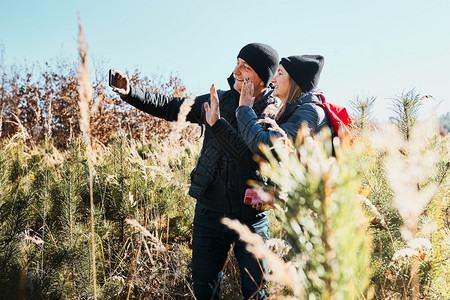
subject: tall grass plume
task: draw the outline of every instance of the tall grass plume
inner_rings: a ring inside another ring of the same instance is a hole
[[[97,299],[97,284],[96,261],[95,254],[96,256],[95,237],[95,221],[93,187],[93,173],[92,156],[93,158],[90,131],[91,133],[90,124],[90,105],[92,97],[92,89],[90,81],[90,73],[87,64],[87,46],[84,32],[80,17],[78,17],[79,31],[78,41],[79,51],[81,61],[78,70],[78,80],[80,115],[80,126],[87,149],[89,176],[90,213],[91,233],[91,238],[92,266],[93,276],[92,274],[94,299]]]

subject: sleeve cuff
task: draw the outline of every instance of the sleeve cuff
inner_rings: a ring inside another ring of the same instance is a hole
[[[213,134],[218,134],[222,132],[226,129],[227,125],[227,121],[225,119],[221,118],[219,118],[211,128]]]
[[[242,111],[254,110],[249,106],[243,105],[240,106],[238,106],[235,111],[236,118],[237,118],[239,113]]]
[[[125,100],[131,98],[136,97],[136,88],[134,86],[130,86],[130,91],[128,95],[124,97],[121,96],[122,99]]]

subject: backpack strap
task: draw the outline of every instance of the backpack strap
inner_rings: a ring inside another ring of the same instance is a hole
[[[325,103],[326,102],[325,97],[322,93],[314,93],[314,95],[320,99],[322,103]]]
[[[334,136],[339,136],[337,137],[342,138],[347,135],[351,138],[352,136],[350,132],[349,128],[353,122],[347,111],[346,107],[326,102],[325,97],[322,93],[314,93],[314,95],[320,99],[322,103],[314,103],[323,108],[330,121],[332,132],[334,129]]]

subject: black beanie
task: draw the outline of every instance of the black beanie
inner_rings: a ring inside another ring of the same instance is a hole
[[[250,43],[242,48],[239,53],[237,57],[245,60],[258,75],[263,82],[267,86],[270,81],[277,71],[279,58],[277,51],[268,45],[260,43]]]
[[[302,55],[300,56],[290,56],[286,58],[281,59],[280,63],[285,69],[289,74],[292,79],[299,85],[303,92],[308,92],[317,86],[324,61],[324,57],[320,55]]]

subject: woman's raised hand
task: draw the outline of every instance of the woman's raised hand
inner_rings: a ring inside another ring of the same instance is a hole
[[[239,103],[239,107],[243,105],[252,107],[255,99],[254,94],[254,86],[253,81],[248,78],[245,78],[242,87],[240,95]]]

